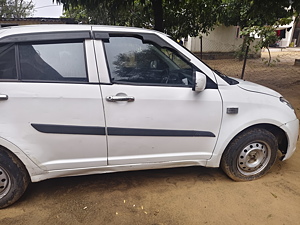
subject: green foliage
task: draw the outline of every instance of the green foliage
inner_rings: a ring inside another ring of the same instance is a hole
[[[132,4],[129,4],[129,1],[122,4],[118,4],[118,1],[96,1],[94,6],[92,3],[94,1],[87,1],[81,4],[81,1],[59,1],[64,3],[65,12],[63,17],[75,18],[74,19],[81,23],[85,23],[107,25],[130,26],[150,28],[149,23],[151,20],[148,12],[143,9],[149,6],[143,5],[137,1],[132,1]]]
[[[268,48],[271,44],[275,44],[279,39],[276,33],[276,27],[274,26],[266,26],[260,27],[256,26],[258,27],[254,27],[254,31],[255,30],[257,35],[261,38],[256,47],[261,49],[264,48]]]
[[[236,26],[240,26],[242,30],[241,35],[245,36],[244,37],[243,43],[240,48],[237,52],[237,56],[241,61],[245,56],[245,51],[248,46],[255,40],[254,35],[255,34],[261,38],[258,44],[254,48],[259,49],[265,47],[269,50],[268,48],[269,44],[276,42],[276,34],[274,28],[274,26],[282,25],[290,23],[293,15],[298,12],[299,14],[300,7],[299,0],[271,0],[273,1],[265,0],[223,0],[222,8],[224,8],[219,15],[219,22],[227,26],[233,25]],[[269,62],[271,62],[271,56],[269,53]]]
[[[24,18],[32,15],[33,13],[34,5],[32,1],[33,0],[28,1],[24,0],[0,0],[0,17],[3,18]]]
[[[148,21],[149,17],[146,13],[145,15],[139,4],[135,4],[135,6],[127,9],[127,8],[116,10],[118,11],[112,9],[113,5],[106,5],[99,3],[96,7],[92,8],[87,8],[81,5],[73,6],[70,5],[68,9],[65,10],[63,17],[69,18],[73,18],[80,23],[91,24],[112,25],[125,26],[148,27],[148,24],[143,21]],[[145,17],[148,17],[146,20]]]
[[[222,24],[229,26],[230,25],[239,26],[243,29],[245,27],[272,25],[278,22],[279,19],[284,18],[289,18],[294,15],[297,10],[299,0],[244,0],[223,0],[223,9],[220,15],[219,20]],[[292,3],[292,7],[290,7]]]
[[[273,59],[271,61],[270,57],[267,59],[263,58],[261,59],[264,64],[270,67],[277,65],[275,64],[281,61],[280,60],[279,58]]]
[[[300,11],[300,0],[204,0],[110,0],[52,0],[58,3],[63,3],[66,11],[65,16],[69,16],[74,17],[82,22],[89,23],[115,25],[120,25],[151,28],[167,33],[176,38],[191,36],[196,36],[200,33],[209,33],[216,24],[223,24],[227,26],[234,25],[239,25],[242,29],[246,27],[272,25],[280,20],[284,23],[283,18],[289,18],[296,12]],[[243,46],[248,45],[245,42]]]
[[[165,13],[164,18],[164,23],[165,27],[164,31],[169,34],[176,38],[191,36],[197,36],[201,33],[209,33],[217,23],[217,20],[220,9],[221,1],[211,0],[191,0],[187,1],[180,1],[177,5],[172,1],[165,1],[164,4]]]
[[[267,26],[258,26],[246,27],[241,31],[241,35],[244,35],[246,42],[245,40],[246,45],[250,45],[255,39],[254,35],[257,35],[260,39],[256,45],[254,45],[254,47],[257,51],[260,49],[265,48],[267,49],[269,54],[269,58],[266,62],[267,65],[270,66],[272,61],[270,52],[269,47],[271,45],[275,43],[279,40],[276,33],[276,28],[278,25],[269,26],[265,25]],[[274,64],[277,60],[273,60]],[[280,22],[276,23],[279,24],[279,23]]]
[[[92,18],[94,13],[92,11],[88,10],[82,6],[75,6],[71,8],[70,8],[64,12],[62,18],[72,18],[76,20],[76,21],[80,23],[84,23],[86,24],[91,22],[91,18]]]
[[[99,24],[118,25],[152,28],[165,32],[176,38],[191,36],[196,36],[200,33],[208,33],[217,22],[218,14],[220,10],[221,0],[124,0],[121,5],[119,0],[89,0],[85,1],[81,0],[56,0],[56,2],[62,2],[66,11],[65,16],[69,16],[74,17],[80,21]]]

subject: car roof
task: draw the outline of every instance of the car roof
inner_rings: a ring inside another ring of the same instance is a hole
[[[12,35],[23,34],[41,33],[58,32],[92,31],[113,32],[145,33],[151,33],[164,34],[160,32],[152,30],[142,28],[128,27],[117,26],[99,25],[89,25],[71,24],[73,25],[65,24],[43,24],[41,25],[26,25],[16,26],[1,28],[0,31],[0,38],[1,38]]]

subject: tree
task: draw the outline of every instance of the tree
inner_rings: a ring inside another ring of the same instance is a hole
[[[164,1],[164,7],[165,11],[164,18],[164,31],[169,34],[177,38],[191,36],[197,36],[201,33],[209,33],[218,22],[218,15],[221,9],[220,6],[222,1],[216,0],[192,0],[180,1],[175,5],[172,0]]]
[[[260,49],[265,48],[268,50],[269,58],[267,62],[266,60],[266,63],[269,67],[271,64],[271,54],[269,48],[270,45],[276,43],[279,39],[276,33],[276,26],[269,26],[267,25],[262,27],[258,26],[246,27],[242,30],[241,35],[247,36],[248,37],[247,40],[248,41],[247,45],[251,45],[249,44],[254,41],[253,33],[254,34],[261,38],[260,39],[256,45],[254,46],[257,50]]]
[[[100,24],[126,26],[131,26],[144,27],[150,28],[148,23],[150,16],[144,13],[142,7],[138,3],[134,4],[134,7],[122,8],[117,9],[119,10],[114,10],[114,5],[106,5],[103,3],[99,3],[96,7],[92,8],[88,8],[81,5],[74,6],[70,6],[65,11],[62,17],[73,18],[80,23]]]
[[[271,25],[281,18],[290,17],[296,10],[300,11],[300,5],[299,0],[201,0],[108,0],[52,0],[64,4],[64,7],[67,12],[80,7],[85,10],[84,13],[90,22],[100,24],[124,25],[142,27],[152,28],[169,34],[176,38],[191,36],[196,36],[200,33],[208,33],[217,24],[223,24],[227,26],[234,25],[239,25],[242,29],[245,27]]]
[[[187,37],[188,35],[193,36],[197,36],[200,32],[205,33],[212,29],[217,22],[218,15],[218,10],[220,10],[221,0],[125,0],[121,2],[118,0],[67,0],[55,0],[59,3],[63,3],[66,11],[72,11],[72,8],[80,6],[84,8],[94,15],[98,15],[100,17],[95,22],[101,24],[101,17],[107,18],[107,24],[137,26],[152,28],[159,31],[165,32],[171,35],[175,38]],[[99,13],[104,10],[107,13]]]
[[[278,22],[282,18],[288,18],[294,15],[294,14],[298,9],[299,5],[298,0],[271,0],[273,1],[265,0],[223,0],[223,9],[220,15],[219,20],[222,24],[229,26],[230,25],[239,26],[243,29],[245,27],[257,26],[272,25]]]
[[[240,26],[244,39],[238,54],[240,61],[245,56],[249,48],[250,43],[254,41],[254,38],[251,37],[251,32],[256,32],[254,33],[259,34],[263,41],[269,41],[274,40],[274,35],[273,35],[275,31],[271,31],[270,29],[275,29],[274,27],[279,25],[283,25],[291,22],[292,17],[295,13],[299,12],[299,5],[298,0],[275,0],[271,1],[267,0],[223,0],[222,11],[218,20],[223,24],[227,26],[233,25],[236,26]],[[267,27],[269,29],[267,32]]]
[[[0,0],[0,17],[3,18],[22,18],[27,17],[33,14],[34,6],[32,0],[28,1],[24,0]]]
[[[64,6],[65,10],[68,10],[73,7],[81,6],[87,9],[87,10],[104,9],[108,11],[109,13],[110,20],[112,21],[119,20],[116,16],[118,13],[126,10],[134,8],[136,4],[139,4],[145,6],[144,8],[148,11],[152,9],[154,13],[153,17],[155,25],[154,28],[157,30],[163,31],[163,18],[162,1],[164,0],[142,0],[138,1],[132,0],[123,0],[125,1],[117,0],[62,0],[56,0],[57,3],[62,3]],[[130,14],[127,20],[130,20]]]

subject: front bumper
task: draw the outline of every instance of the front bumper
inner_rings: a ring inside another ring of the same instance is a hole
[[[280,126],[285,132],[287,134],[288,142],[288,146],[287,151],[285,155],[282,160],[283,161],[290,158],[295,151],[296,149],[297,142],[299,138],[299,120],[297,119]]]

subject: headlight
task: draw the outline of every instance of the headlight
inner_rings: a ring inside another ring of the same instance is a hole
[[[280,101],[288,106],[292,109],[294,110],[293,106],[289,103],[290,102],[283,97],[280,97]]]

